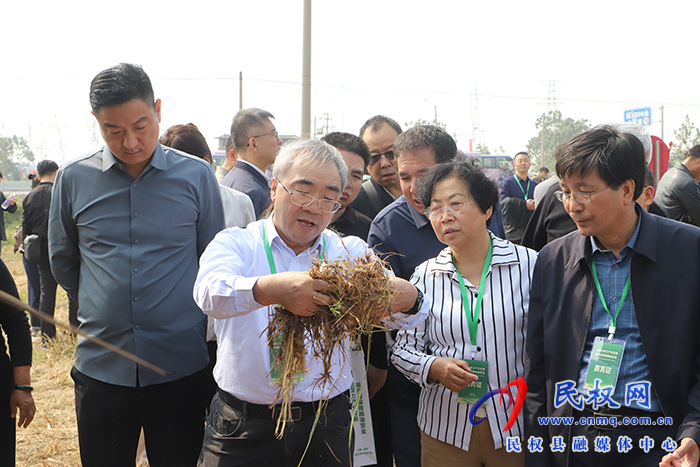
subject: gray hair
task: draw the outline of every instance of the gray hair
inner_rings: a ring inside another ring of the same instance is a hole
[[[646,129],[640,125],[631,123],[619,123],[615,125],[621,133],[628,133],[633,135],[639,139],[642,144],[644,149],[645,161],[648,165],[650,163],[652,155],[652,141],[650,136]]]
[[[312,170],[320,167],[326,163],[331,162],[335,164],[339,172],[341,179],[341,191],[345,188],[348,178],[348,168],[340,152],[334,147],[324,141],[316,139],[298,139],[289,141],[282,146],[275,160],[273,171],[273,176],[278,179],[282,179],[294,165],[295,163],[308,164]]]

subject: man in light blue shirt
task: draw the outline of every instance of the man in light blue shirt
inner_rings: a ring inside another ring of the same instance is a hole
[[[166,375],[160,375],[87,340],[79,339],[72,376],[75,381],[76,411],[83,466],[119,466],[133,464],[142,426],[151,466],[194,466],[201,446],[206,401],[205,370],[208,360],[205,336],[207,319],[192,299],[191,292],[198,269],[198,258],[212,238],[225,226],[220,192],[211,166],[205,161],[159,145],[160,100],[155,100],[149,77],[138,65],[121,64],[97,74],[91,83],[90,102],[107,146],[67,163],[58,173],[55,183],[49,221],[49,252],[54,277],[79,303],[78,317],[81,329],[165,369]]]

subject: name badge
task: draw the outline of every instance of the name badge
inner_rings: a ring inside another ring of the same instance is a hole
[[[595,338],[591,353],[589,365],[584,385],[585,389],[593,389],[595,386],[595,381],[600,380],[599,388],[610,387],[615,388],[625,347],[625,340],[605,338],[599,336]]]
[[[279,383],[280,379],[280,375],[275,363],[277,359],[277,356],[281,348],[282,336],[278,336],[273,342],[273,346],[269,348],[270,352],[270,367],[271,369],[270,374],[271,382],[275,384]],[[294,382],[296,383],[304,381],[304,373],[298,371],[294,376]]]
[[[463,403],[474,404],[489,390],[488,377],[488,362],[476,360],[464,360],[469,364],[472,374],[478,377],[478,380],[474,381],[458,393],[458,401]]]

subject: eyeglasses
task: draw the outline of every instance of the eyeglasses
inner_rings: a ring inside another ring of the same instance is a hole
[[[296,205],[305,208],[310,206],[315,200],[318,204],[319,210],[325,213],[336,213],[341,206],[339,202],[326,199],[319,200],[306,193],[300,192],[295,190],[291,191],[284,186],[281,181],[278,181],[281,187],[289,193],[290,199],[291,202]]]
[[[595,192],[586,192],[566,193],[562,191],[556,191],[555,195],[559,201],[563,203],[568,202],[572,198],[577,202],[583,204],[590,202],[593,195],[601,192],[610,187],[611,186],[607,186],[602,189]]]
[[[390,161],[394,161],[395,157],[394,153],[392,148],[392,150],[389,150],[384,153],[371,155],[369,161],[368,165],[373,165],[377,164],[380,160],[382,156],[384,156]]]
[[[464,206],[474,203],[474,199],[473,201],[461,203],[451,203],[450,205],[442,207],[440,206],[431,206],[425,209],[424,213],[431,221],[435,221],[441,218],[444,212],[445,213],[453,215],[459,214]]]
[[[271,132],[255,136],[252,136],[252,138],[259,138],[265,136],[273,135],[275,139],[278,138],[278,132],[276,129],[272,131]],[[248,148],[250,145],[250,143],[248,143],[247,146]]]

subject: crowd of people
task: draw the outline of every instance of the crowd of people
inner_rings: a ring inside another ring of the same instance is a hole
[[[369,119],[356,135],[341,132],[283,143],[270,112],[255,108],[240,110],[233,118],[224,164],[215,168],[205,139],[194,124],[175,125],[160,135],[161,104],[141,66],[121,64],[98,73],[90,85],[90,104],[106,145],[59,167],[49,160],[38,163],[40,184],[24,199],[23,236],[38,236],[38,261],[24,261],[28,277],[35,263],[39,277],[29,301],[52,316],[57,284],[65,289],[72,303],[71,320],[82,330],[164,369],[160,374],[79,336],[72,371],[81,460],[84,466],[122,466],[135,464],[140,435],[151,466],[352,466],[354,454],[350,390],[353,379],[347,353],[349,339],[343,340],[329,363],[314,354],[310,335],[305,337],[307,371],[294,377],[290,422],[277,437],[279,375],[272,364],[281,348],[268,342],[266,330],[278,305],[300,317],[312,317],[333,303],[325,282],[308,274],[311,262],[371,256],[386,263],[396,297],[384,327],[358,338],[367,354],[366,389],[369,395],[377,466],[696,466],[700,450],[700,231],[689,223],[700,224],[700,145],[660,180],[657,196],[649,164],[651,142],[644,129],[618,125],[598,126],[557,147],[555,176],[545,166],[530,178],[531,160],[525,151],[513,157],[515,173],[498,185],[459,151],[453,138],[438,126],[424,125],[406,129],[382,114]],[[0,424],[1,465],[14,465],[14,426],[30,424],[36,410],[32,398],[30,324],[25,314],[2,305],[0,323],[8,337],[9,358],[0,337],[0,396],[12,415]],[[12,277],[0,263],[0,288],[17,296]],[[57,332],[50,324],[32,322],[47,341]],[[330,374],[331,387],[316,384],[323,373]],[[510,407],[491,396],[507,393]],[[655,424],[629,423],[648,418]]]

